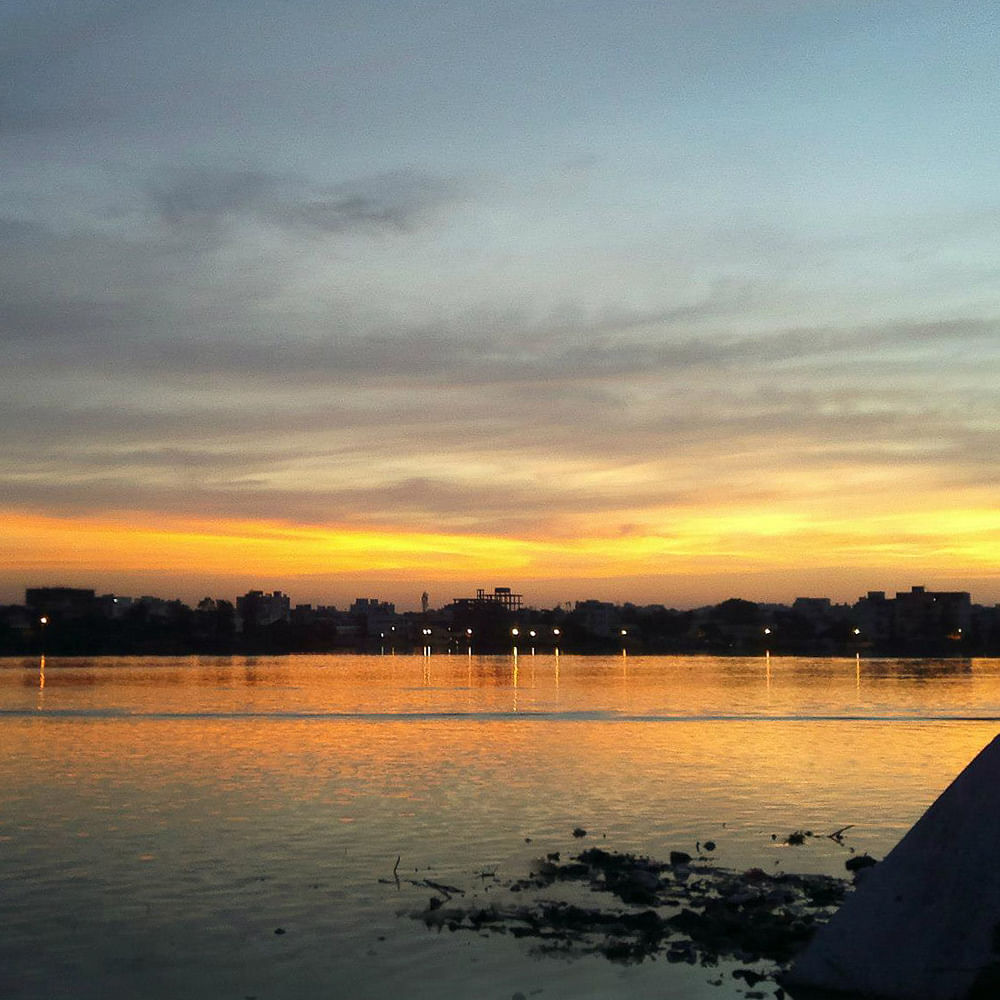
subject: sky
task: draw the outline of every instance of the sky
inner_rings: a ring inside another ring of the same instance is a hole
[[[425,589],[435,607],[478,587],[511,586],[537,607],[586,598],[688,607],[733,597],[782,601],[818,594],[851,601],[870,589],[965,589],[984,604],[1000,601],[1000,66],[996,4],[831,0],[390,0],[162,0],[7,0],[0,10],[0,601],[22,601],[25,586],[66,585],[187,599],[283,588],[294,601],[345,604],[360,594],[415,607]]]

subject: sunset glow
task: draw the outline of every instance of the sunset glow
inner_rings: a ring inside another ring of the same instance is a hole
[[[831,565],[853,572],[836,585],[853,597],[850,579],[864,580],[870,566],[904,567],[912,579],[963,577],[989,588],[1000,558],[1000,512],[971,510],[888,514],[860,523],[835,517],[809,519],[720,510],[675,518],[671,534],[602,535],[596,530],[587,538],[540,539],[299,525],[273,521],[214,521],[43,517],[8,514],[5,521],[7,565],[13,573],[82,582],[93,577],[97,566],[109,578],[189,581],[185,587],[209,589],[221,582],[292,581],[311,592],[336,577],[362,581],[372,576],[397,585],[423,579],[472,585],[486,565],[496,579],[515,579],[551,598],[562,591],[550,581],[594,578],[601,592],[627,600],[637,577],[645,578],[650,600],[684,600],[692,576],[714,577],[721,593],[750,569],[767,579],[761,599],[775,590],[775,577],[808,588],[808,575]]]
[[[996,299],[998,94],[994,8],[985,4],[812,3],[502,4],[488,15],[461,4],[245,3],[238,18],[198,8],[194,33],[186,5],[154,5],[10,4],[1,17],[12,67],[0,149],[0,482],[4,521],[0,600],[21,601],[25,587],[42,583],[196,598],[207,588],[231,599],[234,587],[284,588],[301,600],[343,603],[366,591],[411,608],[421,592],[504,583],[536,604],[590,597],[689,605],[734,595],[779,601],[817,592],[840,599],[915,584],[972,590],[979,601],[1000,601],[996,458],[1000,450],[1000,311]]]

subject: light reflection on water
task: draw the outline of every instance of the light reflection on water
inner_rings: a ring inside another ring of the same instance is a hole
[[[300,657],[241,659],[0,660],[0,874],[0,997],[281,997],[506,997],[543,988],[543,1000],[566,997],[740,996],[707,984],[708,972],[655,963],[623,968],[594,958],[571,962],[532,960],[523,942],[431,933],[395,911],[425,905],[428,890],[379,884],[401,856],[401,870],[472,888],[484,867],[517,878],[539,854],[579,847],[569,833],[579,824],[604,846],[662,856],[711,837],[725,866],[841,873],[846,850],[819,836],[798,849],[779,846],[792,829],[829,832],[850,823],[850,846],[883,855],[950,779],[996,732],[1000,709],[1000,660],[944,661],[575,657],[519,656],[516,677],[510,657]]]

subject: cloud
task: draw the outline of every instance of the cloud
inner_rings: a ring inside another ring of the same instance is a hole
[[[848,328],[793,329],[757,335],[726,333],[690,335],[672,310],[583,319],[575,326],[511,314],[499,328],[483,333],[472,320],[446,319],[434,326],[401,323],[397,329],[360,334],[350,331],[350,318],[309,316],[299,334],[277,337],[265,314],[269,309],[266,290],[258,288],[259,306],[251,289],[235,318],[210,301],[184,320],[193,327],[201,313],[203,325],[199,336],[172,327],[165,316],[152,316],[150,327],[138,336],[146,306],[128,299],[119,303],[60,298],[31,302],[12,295],[0,309],[0,317],[9,337],[30,339],[7,361],[43,371],[104,371],[111,362],[120,376],[171,380],[194,376],[278,386],[293,380],[304,386],[372,384],[385,386],[589,384],[617,384],[622,388],[656,379],[676,380],[690,374],[705,380],[737,371],[745,378],[767,383],[817,377],[866,382],[889,370],[896,378],[937,372],[947,362],[951,376],[975,375],[1000,354],[997,321],[961,320]],[[167,302],[173,313],[184,305]]]
[[[280,183],[278,176],[256,171],[198,168],[189,167],[167,171],[148,185],[148,195],[153,206],[165,223],[175,226],[210,226],[230,217],[257,210],[261,205],[274,199]]]
[[[415,173],[384,174],[326,186],[274,172],[185,168],[163,172],[120,214],[62,225],[0,218],[0,361],[11,378],[0,412],[7,434],[0,458],[0,481],[9,502],[44,511],[141,510],[225,517],[281,516],[316,523],[415,525],[428,529],[572,537],[588,517],[612,530],[649,531],[683,508],[741,500],[752,507],[857,492],[859,469],[882,489],[887,469],[925,482],[974,489],[989,486],[987,455],[995,452],[996,398],[992,391],[1000,342],[995,319],[943,312],[937,321],[777,325],[758,312],[767,282],[735,277],[633,297],[614,283],[597,295],[513,284],[496,297],[470,280],[468,295],[450,297],[449,277],[461,286],[464,264],[439,276],[419,255],[453,233],[431,226],[470,195],[460,183]],[[446,290],[440,298],[423,289],[425,277]]]
[[[165,171],[147,186],[149,200],[162,221],[173,227],[208,229],[243,218],[296,233],[335,234],[350,232],[406,232],[431,220],[434,212],[460,199],[462,187],[453,180],[402,170],[363,177],[333,185],[318,185],[293,176],[250,170],[184,167]]]
[[[463,197],[463,188],[455,181],[409,171],[396,171],[319,189],[310,196],[277,203],[270,217],[279,224],[294,229],[314,230],[326,233],[337,233],[355,229],[408,231],[429,221],[437,210],[456,203]]]
[[[581,510],[625,513],[627,509],[682,504],[695,497],[761,495],[783,490],[835,492],[858,475],[908,467],[928,481],[988,486],[997,442],[995,402],[962,405],[951,387],[898,387],[781,388],[750,378],[735,387],[726,369],[707,381],[646,382],[638,399],[616,382],[591,386],[570,380],[543,388],[536,383],[444,384],[423,393],[360,384],[329,397],[323,388],[300,383],[280,392],[234,380],[224,389],[215,378],[160,392],[118,388],[99,402],[84,391],[5,403],[4,491],[9,496],[49,503],[61,491],[71,504],[160,505],[262,516],[270,509],[309,519],[407,519],[473,529],[492,522],[551,525]]]
[[[458,478],[412,477],[382,481],[376,472],[364,486],[353,480],[339,486],[325,477],[320,485],[286,488],[244,473],[235,462],[223,462],[210,472],[205,465],[185,466],[183,475],[166,465],[152,482],[147,477],[148,465],[128,465],[127,460],[104,469],[69,466],[57,482],[43,473],[1,478],[7,507],[72,514],[142,511],[197,517],[284,519],[300,523],[419,528],[430,531],[466,531],[473,534],[535,534],[565,518],[580,515],[623,516],[645,498],[641,493],[625,496],[616,488],[569,488],[554,481],[548,484],[522,480],[515,474],[502,484]],[[664,491],[661,486],[653,492],[657,503],[694,504],[697,496],[685,491]],[[257,471],[269,471],[266,462]]]

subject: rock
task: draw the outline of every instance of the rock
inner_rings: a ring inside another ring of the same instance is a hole
[[[697,962],[697,954],[693,941],[688,940],[671,943],[666,955],[668,962],[675,964],[683,962],[692,965]]]
[[[671,866],[682,865],[688,864],[692,861],[691,855],[683,851],[672,850],[669,855],[669,862]]]
[[[537,859],[532,866],[532,874],[540,876],[547,881],[552,881],[556,876],[559,870],[559,866],[552,861],[545,859]]]
[[[714,852],[716,849],[716,845],[714,841],[709,840],[704,843],[703,847],[705,852],[710,853]]]
[[[856,872],[873,866],[878,863],[876,859],[867,854],[861,855],[849,858],[845,863],[845,867],[847,871]]]
[[[629,871],[627,875],[628,879],[636,886],[650,891],[654,891],[659,888],[659,877],[653,872],[645,868],[637,867]]]
[[[762,899],[763,895],[760,889],[747,888],[731,893],[725,897],[726,903],[733,906],[740,906],[749,902]]]
[[[586,836],[588,831],[581,827],[577,827],[573,830],[572,834],[574,838],[582,838]]]
[[[764,980],[768,978],[764,975],[759,973],[754,970],[745,968],[739,968],[732,971],[732,978],[745,981],[748,987],[752,987]]]

